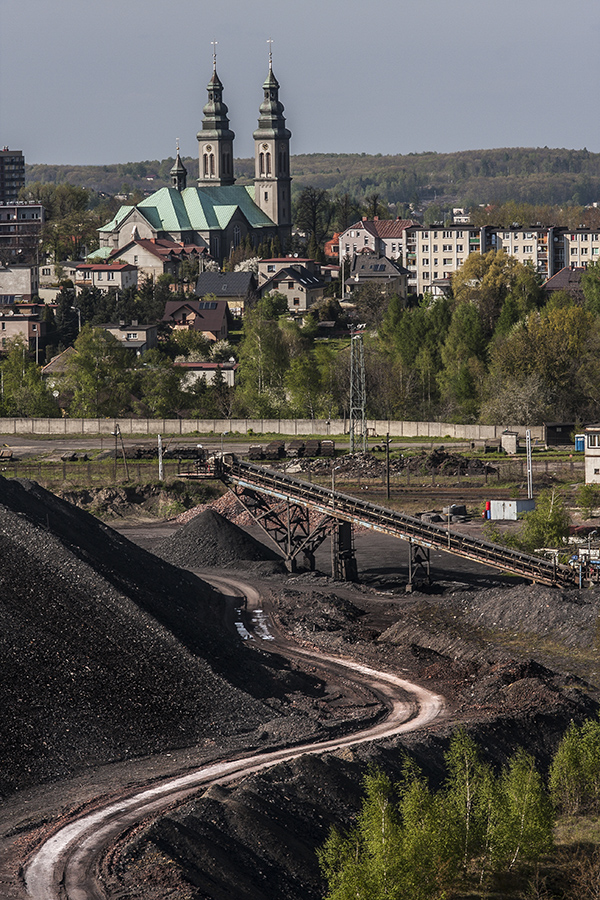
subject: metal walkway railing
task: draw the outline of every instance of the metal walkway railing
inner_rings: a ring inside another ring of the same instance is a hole
[[[575,583],[575,572],[568,566],[459,533],[432,523],[426,523],[418,519],[318,485],[312,484],[285,474],[226,455],[218,464],[219,475],[225,483],[230,483],[299,505],[322,514],[391,535],[426,548],[443,551],[518,575],[533,581],[550,585]]]

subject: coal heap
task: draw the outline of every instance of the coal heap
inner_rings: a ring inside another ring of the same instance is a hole
[[[206,738],[254,727],[274,714],[239,686],[260,683],[250,654],[224,634],[219,623],[220,605],[214,590],[200,580],[141,549],[86,513],[49,493],[35,483],[0,479],[0,797],[33,783],[70,775],[83,767],[195,743]]]
[[[282,558],[276,551],[270,549],[238,526],[222,516],[213,509],[209,508],[195,517],[173,534],[158,543],[154,549],[157,555],[173,564],[186,568],[218,567],[244,565],[248,562],[277,561],[281,562]]]

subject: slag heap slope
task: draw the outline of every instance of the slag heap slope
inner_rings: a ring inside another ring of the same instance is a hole
[[[213,590],[195,577],[142,550],[88,514],[55,497],[34,483],[0,479],[0,797],[29,784],[68,775],[86,766],[182,746],[253,727],[273,715],[262,702],[235,685],[254,683],[248,675],[253,666],[244,650],[226,636],[219,622],[223,612]]]

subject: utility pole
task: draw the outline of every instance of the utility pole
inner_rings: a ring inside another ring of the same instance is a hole
[[[364,356],[363,331],[366,325],[362,324],[355,326],[350,326],[351,330],[350,390],[350,453],[367,452],[367,435],[365,415],[366,403],[366,386]]]

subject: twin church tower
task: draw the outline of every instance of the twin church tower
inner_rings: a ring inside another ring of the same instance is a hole
[[[242,244],[248,241],[254,249],[277,241],[283,251],[289,249],[291,242],[291,184],[289,145],[291,134],[285,125],[284,108],[279,99],[279,84],[272,70],[272,56],[269,52],[269,71],[263,86],[264,96],[259,111],[258,128],[254,131],[255,151],[255,177],[252,185],[235,185],[233,148],[234,132],[230,129],[227,107],[223,101],[223,86],[216,72],[216,55],[213,53],[213,73],[208,85],[208,101],[204,107],[202,127],[197,136],[199,144],[199,177],[195,186],[187,187],[187,173],[178,151],[171,173],[171,186],[160,189],[134,206],[122,206],[113,219],[99,230],[100,250],[96,253],[107,259],[131,257],[136,265],[142,241],[169,241],[202,249],[220,264]]]
[[[291,218],[290,131],[286,126],[283,104],[279,100],[279,84],[272,69],[272,55],[269,51],[269,71],[263,86],[264,97],[259,109],[258,127],[254,132],[255,156],[254,203],[277,227],[282,238],[288,237],[291,230]],[[200,190],[217,187],[228,188],[235,184],[233,146],[235,134],[230,128],[227,105],[223,102],[223,86],[216,71],[216,54],[213,52],[213,73],[207,86],[208,100],[203,109],[202,129],[196,134],[199,145],[199,176],[196,184]],[[185,187],[187,174],[178,156],[175,165],[171,171],[172,185],[181,191]]]

